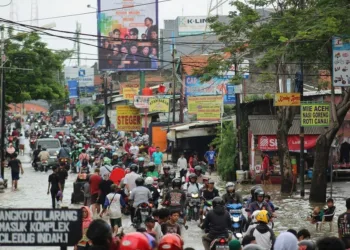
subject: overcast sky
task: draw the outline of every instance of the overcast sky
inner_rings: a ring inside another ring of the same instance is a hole
[[[159,25],[162,29],[164,25],[163,20],[168,19],[174,19],[178,16],[202,16],[207,14],[209,0],[171,0],[171,1],[159,3]],[[89,3],[92,7],[97,7],[97,0],[38,0],[39,4],[39,19],[81,13],[91,12],[95,10],[87,7]],[[54,18],[46,20],[39,20],[39,26],[54,22],[57,24],[55,29],[71,31],[74,32],[76,27],[76,21],[82,24],[82,33],[97,34],[96,21],[96,14],[92,13],[78,16]],[[31,19],[31,0],[13,0],[16,1],[18,17],[18,22],[29,20]],[[74,43],[65,39],[54,37],[42,36],[44,41],[48,43],[49,48],[54,49],[73,49]],[[97,59],[97,49],[98,48],[86,45],[81,45],[81,52],[93,54],[95,55],[81,55],[82,59],[81,64],[90,66],[95,62],[91,60],[85,60],[85,58]],[[6,7],[0,7],[0,16],[6,19],[10,19],[10,6]],[[223,14],[227,14],[232,8],[226,3],[221,10]],[[0,0],[0,5],[7,5],[11,0]],[[97,46],[97,41],[83,41],[86,42]],[[76,62],[74,59],[69,62],[70,66],[75,66]],[[59,34],[65,36],[73,36],[70,34],[56,33],[52,32],[50,33]],[[30,20],[22,23],[30,24]]]

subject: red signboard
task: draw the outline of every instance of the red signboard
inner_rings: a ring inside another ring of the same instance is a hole
[[[277,139],[276,135],[267,135],[265,136],[258,136],[258,149],[262,151],[277,151]],[[294,151],[299,151],[300,149],[300,142],[299,135],[289,135],[288,138],[288,144],[289,150]],[[305,143],[304,144],[305,150],[315,147],[318,136],[319,135],[305,135],[304,139]]]

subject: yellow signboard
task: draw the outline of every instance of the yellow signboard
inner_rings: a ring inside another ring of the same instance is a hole
[[[330,122],[330,105],[327,103],[311,103],[309,104],[301,104],[301,125],[305,127],[310,126],[320,126],[325,127],[329,126]]]
[[[300,106],[300,93],[276,93],[274,99],[274,106]]]
[[[149,112],[169,112],[169,105],[170,99],[166,98],[150,98],[149,101]]]
[[[121,131],[136,131],[141,130],[142,125],[141,121],[140,110],[134,107],[125,105],[121,105],[123,106],[117,106],[117,129]]]
[[[220,96],[199,96],[195,97],[191,96],[188,97],[188,113],[191,114],[196,114],[197,116],[197,120],[220,120],[222,102],[222,100],[223,102],[221,94]]]
[[[138,95],[139,89],[137,88],[124,88],[123,91],[123,98],[126,100],[132,101],[134,100],[134,96],[137,95]]]

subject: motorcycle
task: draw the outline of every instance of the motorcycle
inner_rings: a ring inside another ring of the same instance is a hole
[[[44,160],[42,160],[39,165],[39,169],[42,173],[44,171],[47,172],[48,170],[48,161]]]
[[[31,137],[30,140],[30,148],[33,150],[35,150],[35,146],[37,139],[36,137]]]
[[[135,216],[133,225],[135,229],[136,229],[140,228],[141,224],[143,224],[148,216],[150,216],[153,205],[144,202],[138,205],[135,212],[136,216]]]
[[[210,245],[210,249],[213,250],[229,250],[229,242],[227,238],[223,237],[218,237],[218,238],[212,241]]]
[[[62,162],[63,163],[64,163],[65,168],[68,172],[70,169],[70,159],[68,158],[60,158],[59,160],[60,166]]]
[[[213,209],[212,205],[212,201],[205,201],[204,204],[203,213],[202,220],[204,221],[205,218],[209,211]]]
[[[238,203],[236,204],[227,204],[226,207],[227,211],[229,212],[230,216],[232,222],[230,230],[231,230],[234,236],[238,239],[242,238],[242,232],[243,232],[246,225],[246,219],[242,213],[242,204]]]
[[[189,221],[193,220],[197,221],[199,218],[199,212],[201,201],[201,200],[198,193],[192,193],[189,199],[188,204],[188,210],[187,214],[188,218]]]
[[[27,129],[25,132],[25,137],[26,139],[29,138],[29,131]]]

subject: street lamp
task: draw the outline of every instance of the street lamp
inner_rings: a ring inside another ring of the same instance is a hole
[[[92,6],[89,4],[88,3],[87,8],[91,8],[97,10],[97,8]]]

